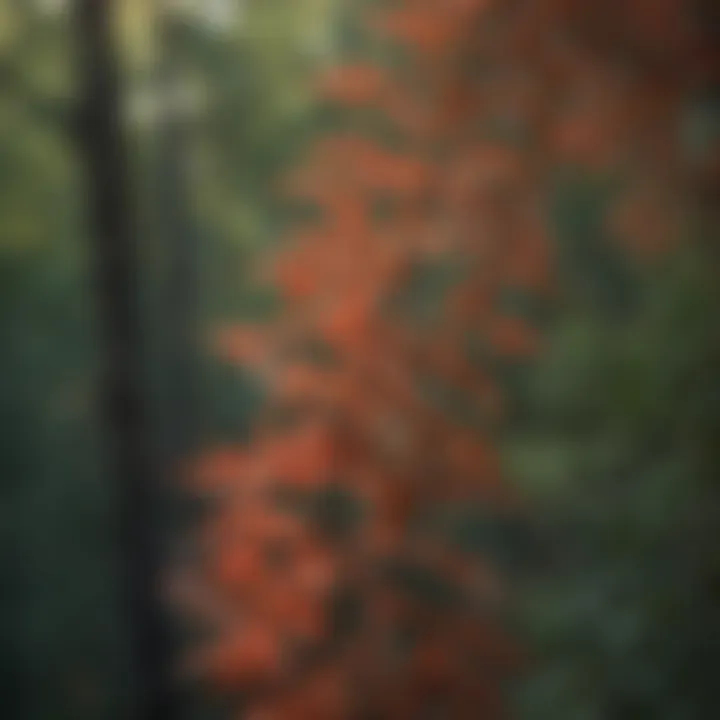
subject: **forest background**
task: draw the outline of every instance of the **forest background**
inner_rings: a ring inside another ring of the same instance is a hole
[[[639,32],[611,2],[603,21],[636,48],[657,29],[659,54],[678,53],[680,30],[672,21],[674,7],[701,12],[706,38],[693,44],[711,80],[685,84],[695,66],[677,66],[679,93],[672,95],[672,179],[640,199],[623,243],[612,223],[617,183],[601,162],[619,136],[591,138],[589,156],[556,172],[543,198],[551,279],[541,299],[513,298],[538,336],[537,347],[495,367],[507,408],[491,439],[513,507],[499,511],[478,500],[452,528],[463,554],[490,561],[502,577],[503,631],[523,657],[520,669],[503,685],[504,705],[521,718],[692,720],[711,717],[720,704],[714,675],[720,661],[720,564],[718,487],[720,388],[718,377],[717,190],[720,125],[716,44],[719,18],[711,3],[660,2],[672,20],[664,26],[648,3],[637,1]],[[121,0],[112,19],[123,83],[120,107],[136,214],[137,277],[145,365],[137,382],[147,406],[154,466],[163,501],[152,520],[161,539],[168,622],[173,628],[172,668],[194,653],[186,612],[172,611],[174,569],[194,565],[198,529],[212,523],[219,511],[184,480],[186,467],[219,457],[216,448],[246,446],[264,419],[264,390],[244,355],[218,342],[227,328],[275,322],[277,297],[257,285],[262,269],[299,219],[281,189],[289,174],[311,158],[316,143],[348,122],[322,98],[318,82],[358,56],[386,70],[402,63],[359,19],[372,3],[365,0],[216,0],[168,3],[164,13],[144,0]],[[3,717],[34,720],[132,717],[138,689],[135,630],[124,599],[126,555],[111,440],[96,401],[105,376],[102,326],[77,123],[77,19],[62,0],[1,0],[0,5],[0,446],[0,565],[3,577],[0,613],[0,694]],[[180,718],[225,717],[227,688],[195,677],[181,686]],[[451,280],[440,260],[413,285],[412,308],[433,308]],[[326,510],[335,524],[352,523],[342,502]],[[348,102],[348,84],[321,87]],[[570,131],[564,136],[581,156],[587,146]],[[556,146],[547,149],[554,168],[565,162]],[[588,74],[582,82],[601,93],[600,76]]]

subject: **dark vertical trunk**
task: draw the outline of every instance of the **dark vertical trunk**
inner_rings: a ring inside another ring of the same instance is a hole
[[[135,210],[131,195],[126,143],[121,126],[118,67],[111,28],[112,0],[75,0],[75,16],[80,94],[79,138],[81,159],[86,170],[86,197],[93,254],[97,304],[102,333],[104,372],[101,382],[103,412],[118,485],[125,589],[127,593],[132,669],[137,701],[132,711],[133,720],[163,720],[174,716],[169,671],[170,650],[169,639],[158,593],[161,557],[158,533],[158,483],[153,461],[149,416],[144,388],[144,356],[137,284],[139,275],[136,243]]]

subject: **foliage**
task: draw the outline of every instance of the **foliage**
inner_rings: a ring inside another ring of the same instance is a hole
[[[717,361],[717,270],[701,252],[684,250],[654,273],[638,279],[639,297],[621,318],[608,323],[595,307],[569,310],[551,332],[543,361],[529,373],[532,419],[508,450],[511,465],[535,508],[544,551],[536,574],[524,587],[522,601],[527,617],[526,629],[536,645],[538,668],[529,676],[521,694],[520,717],[601,718],[705,718],[717,706],[711,668],[717,667],[720,645],[716,616],[718,565],[717,468],[718,386],[715,368]]]
[[[501,479],[496,445],[509,369],[536,351],[538,336],[520,308],[539,310],[554,290],[550,238],[565,239],[551,208],[571,194],[573,174],[587,174],[606,186],[599,218],[600,236],[583,238],[582,260],[603,255],[600,237],[608,236],[636,258],[652,259],[677,243],[684,217],[686,172],[703,174],[677,138],[690,104],[715,70],[698,20],[684,3],[670,0],[658,8],[640,0],[617,7],[593,3],[403,0],[369,13],[370,32],[391,37],[397,50],[385,66],[356,62],[334,69],[321,85],[322,96],[353,110],[342,130],[324,136],[285,190],[304,206],[299,231],[273,257],[266,272],[285,304],[271,321],[229,330],[221,336],[221,351],[230,359],[257,370],[269,394],[258,428],[247,448],[220,448],[201,464],[199,486],[217,500],[217,511],[202,537],[203,568],[185,590],[217,632],[195,663],[216,682],[235,692],[250,717],[392,717],[501,715],[504,680],[518,654],[498,627],[499,580],[482,559],[457,543],[457,530],[467,509],[507,513],[516,500]],[[582,224],[595,217],[587,206],[577,216]],[[578,262],[566,248],[560,263]]]

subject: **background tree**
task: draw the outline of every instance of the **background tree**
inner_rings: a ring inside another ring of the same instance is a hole
[[[100,392],[109,458],[118,488],[117,496],[122,560],[122,578],[127,600],[135,706],[131,713],[144,720],[159,720],[174,717],[174,700],[170,677],[171,640],[166,617],[160,602],[160,576],[163,559],[159,530],[161,493],[157,481],[158,468],[154,460],[150,408],[145,381],[147,357],[143,339],[139,286],[140,272],[137,229],[138,218],[132,193],[128,149],[122,122],[120,70],[112,21],[115,4],[109,1],[78,0],[73,16],[78,44],[79,101],[78,128],[79,158],[85,169],[86,200],[101,341],[102,370]]]
[[[75,49],[67,2],[0,2],[3,87],[0,99],[3,158],[0,225],[2,416],[2,566],[3,570],[2,617],[3,714],[11,718],[111,718],[127,716],[131,700],[127,622],[120,598],[123,593],[116,536],[117,498],[109,483],[106,439],[98,426],[94,395],[99,369],[97,328],[89,263],[83,187],[72,124],[76,88],[72,60]],[[273,84],[252,99],[253,113],[248,122],[265,128],[264,152],[253,149],[256,161],[300,122],[305,104],[280,101],[288,88],[301,97],[299,58],[311,58],[299,38],[324,20],[319,13],[296,22],[303,3],[295,2],[289,13],[247,18],[247,32],[240,22],[218,30],[199,16],[188,19],[188,46],[181,51],[189,67],[208,79],[206,126],[195,123],[193,140],[184,151],[194,169],[197,156],[223,159],[230,143],[258,144],[251,132],[216,138],[212,129],[218,115],[227,118],[228,84],[214,84],[217,68],[226,68],[228,83],[250,63],[260,76],[272,70]],[[138,286],[143,295],[142,318],[147,340],[154,342],[153,322],[163,322],[157,294],[159,237],[147,221],[149,207],[157,211],[157,161],[148,150],[158,131],[146,122],[149,105],[137,96],[152,84],[155,71],[152,6],[144,1],[124,0],[118,4],[117,30],[122,46],[129,165],[132,187],[142,204],[143,220],[138,230],[142,266]],[[229,203],[210,208],[197,196],[198,178],[192,170],[190,191],[202,273],[202,322],[237,305],[242,283],[226,275],[228,265],[240,265],[250,229],[236,232],[248,216],[264,218],[261,187],[257,202]],[[215,433],[243,427],[250,405],[243,378],[213,366],[208,369],[202,404],[210,410],[201,421]],[[278,41],[270,48],[257,43],[254,27],[262,21]],[[201,176],[209,195],[226,190],[227,176]],[[161,427],[156,422],[163,411],[155,405],[151,430],[155,449]],[[247,89],[242,82],[234,86],[233,103],[243,103]],[[245,166],[243,178],[252,176],[252,168]],[[253,242],[263,242],[253,230]]]

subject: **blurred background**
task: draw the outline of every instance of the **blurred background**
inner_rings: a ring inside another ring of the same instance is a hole
[[[0,0],[0,714],[9,720],[149,718],[523,718],[530,720],[707,720],[720,711],[720,407],[717,238],[720,167],[720,14],[713,0],[607,2],[547,0]],[[323,602],[297,619],[308,571]],[[279,561],[260,539],[286,542],[298,558]],[[294,606],[263,612],[280,594]],[[292,530],[275,522],[287,504]],[[381,644],[399,626],[397,645]]]

